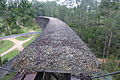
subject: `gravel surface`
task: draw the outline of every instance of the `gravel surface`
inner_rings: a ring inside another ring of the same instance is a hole
[[[84,73],[91,72],[96,72],[100,71],[96,68],[99,66],[99,62],[95,56],[85,44],[70,27],[62,21],[55,18],[49,17],[37,17],[36,21],[43,26],[44,26],[43,28],[44,30],[40,36],[27,47],[23,50],[20,53],[16,58],[17,59],[13,62],[15,63],[14,68],[16,70],[27,73],[28,72],[40,71],[57,72],[79,73],[86,72]]]

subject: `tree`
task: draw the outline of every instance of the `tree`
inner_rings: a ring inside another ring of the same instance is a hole
[[[34,17],[34,13],[32,9],[31,4],[28,0],[11,0],[7,2],[4,2],[7,0],[2,0],[0,3],[1,5],[2,3],[1,8],[2,12],[3,12],[5,13],[1,14],[1,24],[5,24],[0,27],[4,30],[5,30],[5,34],[7,35],[11,34],[16,33],[20,33],[20,30],[19,31],[17,30],[22,28],[31,26],[33,24],[30,24],[35,16]],[[7,34],[6,32],[7,30]]]
[[[118,34],[119,32],[116,33],[117,30],[118,32],[119,28],[117,27],[116,26],[117,23],[115,23],[119,21],[116,19],[118,17],[115,17],[119,15],[119,8],[117,4],[119,4],[113,1],[114,2],[112,2],[108,0],[102,0],[101,4],[100,5],[100,11],[104,26],[105,28],[106,26],[107,30],[105,34],[104,50],[103,59],[106,54],[107,58],[108,58],[111,53],[114,53],[110,50],[112,50],[113,43],[114,35]],[[114,43],[116,43],[115,41]]]

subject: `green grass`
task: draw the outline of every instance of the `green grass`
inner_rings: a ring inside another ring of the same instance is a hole
[[[8,59],[8,60],[12,59],[18,54],[19,54],[20,51],[15,49],[15,50],[12,51],[5,55],[1,58],[3,60]]]
[[[31,37],[31,35],[28,35],[24,36],[16,37],[17,40],[23,41]]]
[[[40,34],[34,34],[32,38],[32,39],[27,42],[23,44],[23,47],[26,47],[36,39],[39,35]]]
[[[14,43],[8,40],[0,40],[0,54],[4,52],[10,48],[14,45]]]
[[[29,29],[27,28],[24,28],[20,29],[21,33],[20,34],[24,33],[28,33],[29,31]]]
[[[12,80],[14,75],[17,73],[12,72],[6,75],[1,79],[0,80]]]

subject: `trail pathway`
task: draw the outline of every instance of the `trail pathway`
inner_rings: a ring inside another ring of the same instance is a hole
[[[14,38],[7,38],[2,40],[9,40],[13,42],[14,42],[14,46],[9,49],[1,54],[1,57],[5,55],[15,49],[17,49],[21,51],[25,48],[21,45],[24,43],[32,39],[33,36],[31,36],[31,37],[23,41],[18,40]]]

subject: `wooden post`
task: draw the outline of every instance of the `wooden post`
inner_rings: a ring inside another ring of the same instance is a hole
[[[51,73],[55,78],[57,80],[71,80],[71,74],[69,73],[58,73],[60,74]]]
[[[69,73],[62,73],[62,77],[58,80],[71,80],[71,74]]]
[[[56,73],[42,72],[37,72],[39,73],[35,72],[37,73],[23,74],[17,73],[16,76],[11,80],[71,80],[71,74],[69,73]]]
[[[35,80],[42,80],[43,78],[43,72],[38,72],[36,76]]]
[[[43,80],[51,80],[51,73],[48,72],[44,72],[43,76]]]

